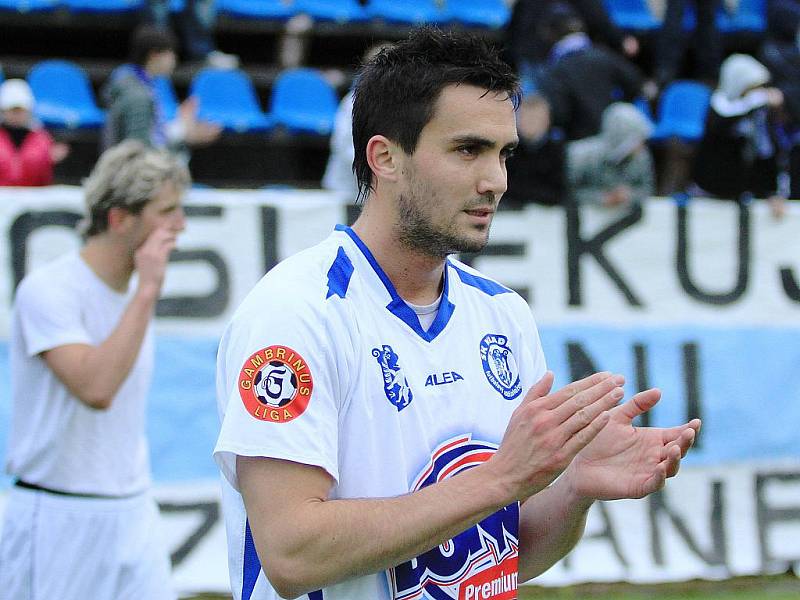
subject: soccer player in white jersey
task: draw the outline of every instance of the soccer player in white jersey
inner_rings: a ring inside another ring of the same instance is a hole
[[[145,433],[145,414],[154,358],[152,323],[169,256],[185,223],[180,197],[190,181],[186,167],[169,154],[149,148],[137,141],[126,141],[104,152],[86,183],[85,243],[80,251],[59,258],[27,274],[16,292],[10,342],[13,411],[6,469],[16,479],[7,505],[0,544],[0,597],[17,600],[119,600],[123,599],[172,600],[169,558],[160,538],[157,507],[150,493],[149,455]]]
[[[621,405],[623,378],[601,372],[551,393],[553,375],[547,371],[534,320],[523,298],[451,257],[451,253],[479,251],[487,242],[492,217],[506,188],[505,160],[517,143],[515,111],[519,96],[517,78],[479,38],[423,28],[368,62],[358,76],[354,94],[354,168],[365,205],[353,228],[339,226],[325,241],[282,262],[260,281],[238,309],[222,339],[218,357],[218,402],[222,425],[214,455],[223,473],[223,496],[234,598],[246,600],[305,597],[311,600],[461,599],[515,599],[518,584],[543,572],[572,548],[582,534],[588,508],[598,499],[639,498],[662,487],[693,442],[700,421],[666,429],[632,427],[632,419],[657,403],[659,391],[644,391]]]

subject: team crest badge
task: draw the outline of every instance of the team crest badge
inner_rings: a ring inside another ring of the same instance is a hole
[[[384,345],[380,348],[373,348],[372,353],[382,370],[385,395],[391,404],[395,406],[399,412],[408,406],[413,401],[413,394],[407,380],[404,375],[403,371],[399,364],[399,357],[389,345]]]
[[[301,415],[307,408],[313,388],[313,380],[308,363],[300,355],[290,348],[278,344],[254,352],[245,362],[240,372],[238,383],[240,395],[247,410],[253,417],[265,421],[280,423],[291,421]]]
[[[511,350],[508,346],[508,338],[500,334],[488,334],[480,341],[480,355],[485,376],[489,382],[505,399],[510,400],[516,398],[522,390],[518,366]]]

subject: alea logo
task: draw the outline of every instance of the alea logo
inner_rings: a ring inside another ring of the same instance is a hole
[[[394,600],[428,599],[439,600],[511,600],[517,598],[519,504],[513,503],[448,541],[415,558],[388,571],[389,580]],[[463,471],[487,461],[497,449],[496,444],[474,440],[467,434],[446,441],[436,448],[430,461],[414,481],[413,492]]]

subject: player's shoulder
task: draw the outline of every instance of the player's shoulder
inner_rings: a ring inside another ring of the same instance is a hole
[[[498,281],[486,275],[472,267],[450,256],[447,260],[447,265],[450,270],[449,276],[455,276],[457,282],[467,289],[471,289],[478,293],[491,297],[500,296],[515,296],[516,292]]]
[[[468,265],[450,256],[447,260],[450,278],[468,295],[481,302],[492,304],[499,304],[512,307],[516,310],[530,311],[528,304],[517,292],[503,284]]]
[[[81,259],[77,253],[69,253],[36,267],[25,275],[18,286],[16,292],[16,299],[23,298],[27,296],[45,294],[51,297],[55,291],[59,291],[76,285],[75,270],[75,263]]]
[[[352,270],[352,264],[336,235],[332,235],[316,245],[301,251],[283,260],[266,273],[245,298],[238,312],[263,311],[265,306],[269,306],[273,311],[278,309],[293,313],[302,312],[318,312],[327,310],[331,293],[342,273]]]

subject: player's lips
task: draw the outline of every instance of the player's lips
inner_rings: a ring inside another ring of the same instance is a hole
[[[483,208],[476,208],[465,210],[464,212],[474,219],[477,220],[488,223],[491,220],[494,213],[495,212],[493,208],[485,207]]]

